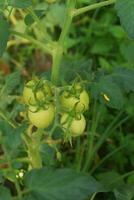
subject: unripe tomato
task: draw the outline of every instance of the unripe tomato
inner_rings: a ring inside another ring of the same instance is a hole
[[[32,124],[38,128],[45,128],[49,127],[52,123],[55,115],[55,109],[53,105],[51,103],[46,110],[41,108],[42,109],[37,110],[37,107],[33,106],[30,106],[29,109],[28,113],[28,117],[31,123]]]
[[[65,131],[69,131],[72,137],[73,135],[73,137],[80,136],[82,134],[83,134],[84,131],[86,126],[86,122],[85,117],[81,114],[79,119],[74,118],[70,116],[66,113],[62,115],[61,119],[61,123],[64,130]]]
[[[88,110],[89,106],[89,97],[87,92],[86,91],[86,90],[81,91],[79,95],[79,97],[77,94],[77,89],[76,92],[76,96],[74,95],[70,95],[69,91],[67,91],[63,92],[62,96],[61,97],[61,102],[62,106],[66,109],[73,110],[71,109],[75,108],[77,112],[83,112],[87,110]],[[78,97],[76,97],[77,95]]]
[[[37,100],[38,101],[44,101],[47,95],[51,95],[50,96],[52,95],[49,87],[46,83],[47,81],[44,80],[42,83],[41,88],[37,89],[34,92],[34,90],[36,86],[37,82],[36,82],[33,80],[32,80],[28,82],[24,88],[23,93],[23,99],[25,103],[25,104],[29,105],[31,104],[35,104]]]
[[[30,104],[35,104],[36,103],[36,99],[37,98],[38,99],[43,98],[44,97],[43,92],[39,91],[36,91],[36,93],[33,92],[33,88],[35,87],[35,82],[32,80],[28,82],[24,88],[23,93],[23,99],[25,103],[25,104],[29,105]],[[35,94],[36,96],[37,97],[35,99]]]

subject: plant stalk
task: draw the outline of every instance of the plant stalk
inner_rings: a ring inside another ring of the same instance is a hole
[[[105,1],[97,3],[87,6],[83,7],[84,8],[75,9],[74,14],[73,12],[73,16],[77,16],[86,12],[99,8],[113,4],[117,1],[115,0],[109,0]]]
[[[32,37],[24,33],[22,33],[15,31],[11,30],[11,34],[12,33],[29,41],[33,44],[37,46],[38,48],[42,49],[45,53],[49,53],[51,56],[52,52],[52,48],[51,50],[50,45],[49,46],[47,45],[42,44],[40,41],[38,41]]]
[[[26,145],[28,149],[27,152],[28,150],[28,156],[30,163],[31,167],[34,169],[38,169],[42,168],[42,158],[40,153],[41,139],[43,134],[43,130],[42,129],[38,129],[36,132],[32,133],[30,137],[27,135],[24,136],[23,140],[24,140]]]
[[[59,74],[60,70],[60,66],[64,52],[65,52],[65,43],[69,30],[70,26],[72,22],[73,16],[73,12],[76,4],[76,0],[68,0],[67,3],[67,8],[65,20],[63,26],[61,33],[61,34],[58,41],[57,40],[57,44],[56,44],[54,49],[53,50],[53,55],[52,53],[53,59],[53,64],[52,68],[51,81],[55,84],[59,83],[58,82]]]

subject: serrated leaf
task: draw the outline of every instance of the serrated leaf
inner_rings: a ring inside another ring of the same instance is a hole
[[[134,69],[120,68],[116,68],[118,69],[115,69],[112,75],[111,75],[114,82],[116,82],[121,88],[127,92],[134,91]]]
[[[16,128],[14,128],[5,121],[1,120],[0,121],[0,128],[2,136],[2,142],[3,144],[6,148],[9,153],[11,153],[18,148],[21,143],[21,135],[24,131],[26,127],[24,126],[26,125],[22,124],[23,125]],[[8,117],[7,118],[8,120]]]
[[[8,189],[2,186],[0,186],[0,200],[11,200],[11,195]]]
[[[134,186],[132,185],[126,186],[128,185],[123,185],[125,186],[118,188],[120,189],[115,189],[114,192],[116,199],[117,200],[132,200],[132,199],[134,196]]]
[[[9,32],[10,34],[9,29],[9,25],[7,21],[3,19],[0,19],[0,57],[1,57],[3,53],[6,48],[9,36]]]
[[[22,1],[18,0],[8,0],[7,3],[8,1],[8,5],[13,7],[20,8],[24,9],[31,6],[32,5],[32,1],[30,0],[20,0]]]
[[[125,30],[127,32],[130,37],[134,39],[134,1],[132,0],[117,0],[115,8],[116,8],[118,15],[120,19],[121,23]]]
[[[18,71],[13,73],[12,73],[6,77],[5,83],[4,87],[2,91],[2,94],[10,94],[8,93],[12,92],[13,89],[18,85],[19,85],[20,81],[20,71]]]
[[[65,80],[69,82],[75,79],[76,79],[77,76],[80,76],[82,79],[87,80],[85,79],[90,80],[92,79],[91,65],[92,67],[92,61],[91,59],[87,60],[81,59],[82,60],[78,60],[74,59],[75,60],[64,60],[60,69],[61,73],[61,77],[60,78]]]
[[[25,178],[25,184],[27,188],[30,192],[25,196],[25,200],[44,200],[42,199],[49,200],[73,200],[75,199],[80,200],[84,200],[92,195],[93,193],[103,191],[103,189],[99,183],[93,178],[87,175],[75,172],[74,170],[68,169],[50,169],[42,168],[44,169],[36,170],[29,171]]]

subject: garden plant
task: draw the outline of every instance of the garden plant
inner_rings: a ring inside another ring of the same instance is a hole
[[[134,114],[134,0],[0,0],[0,200],[105,200],[134,200],[134,134],[133,130]]]

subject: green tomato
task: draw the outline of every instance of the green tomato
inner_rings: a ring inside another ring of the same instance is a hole
[[[38,110],[37,107],[33,106],[30,106],[29,109],[28,113],[28,117],[31,123],[32,124],[38,128],[45,128],[49,127],[52,123],[54,119],[55,113],[55,108],[51,103],[46,110],[41,108],[41,109]]]
[[[71,96],[68,91],[63,92],[62,96],[61,97],[61,103],[63,107],[63,108],[71,110],[74,108],[75,108],[77,112],[83,112],[87,110],[88,110],[89,106],[89,97],[88,93],[84,90],[80,93],[78,98],[74,96]]]
[[[86,125],[86,121],[83,115],[81,113],[80,118],[81,119],[77,119],[70,116],[66,113],[62,115],[61,119],[61,123],[64,131],[68,131],[70,132],[72,137],[74,137],[82,135],[85,129]]]
[[[42,87],[38,90],[34,92],[33,90],[36,86],[37,82],[36,82],[33,80],[32,80],[28,82],[24,88],[23,93],[23,99],[25,103],[25,104],[30,105],[30,104],[34,104],[38,101],[45,101],[45,99],[47,95],[51,96],[52,95],[50,87],[47,85],[47,81],[44,80],[42,84]]]
[[[23,99],[25,103],[25,104],[29,105],[30,104],[35,104],[36,103],[36,99],[37,98],[37,99],[43,98],[44,97],[43,92],[39,91],[37,91],[34,95],[33,89],[35,86],[35,82],[32,80],[28,82],[24,88],[23,93]],[[36,98],[35,98],[35,96],[36,94],[36,97]]]

